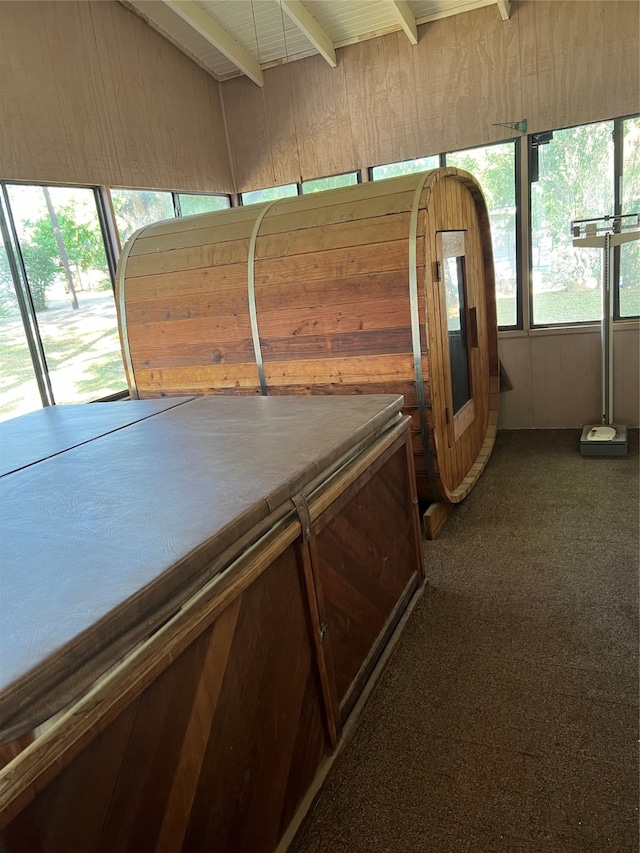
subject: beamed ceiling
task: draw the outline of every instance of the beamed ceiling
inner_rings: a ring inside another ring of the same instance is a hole
[[[338,64],[337,48],[397,31],[403,31],[412,44],[417,42],[417,25],[485,6],[496,6],[496,14],[506,20],[510,13],[510,0],[175,0],[174,0],[121,0],[122,4],[131,9],[219,81],[244,74],[261,87],[265,68],[319,54],[333,67]]]

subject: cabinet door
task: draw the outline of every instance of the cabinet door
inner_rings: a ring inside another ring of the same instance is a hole
[[[416,508],[412,504],[413,481],[409,482],[407,447],[403,444],[374,473],[368,471],[347,490],[314,526],[315,537],[311,540],[313,565],[322,619],[325,625],[324,641],[343,722],[350,712],[420,580],[421,569],[416,548],[416,529],[413,518]]]

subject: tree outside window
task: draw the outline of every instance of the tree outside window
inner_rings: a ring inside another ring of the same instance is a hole
[[[515,326],[517,322],[517,275],[515,147],[513,142],[499,144],[446,154],[446,164],[471,173],[479,183],[486,200],[490,222],[494,263],[498,325],[504,327]]]
[[[614,168],[613,121],[554,131],[552,140],[539,148],[539,181],[531,183],[532,283],[533,324],[540,325],[596,321],[601,317],[601,250],[595,249],[573,248],[570,223],[576,219],[599,217],[614,213]]]
[[[632,213],[640,213],[640,117],[623,121],[622,211],[623,214]],[[621,317],[636,317],[640,315],[640,240],[622,246],[620,250],[619,311]]]

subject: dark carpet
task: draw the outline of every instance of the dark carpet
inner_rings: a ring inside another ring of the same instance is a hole
[[[436,541],[425,543],[428,586],[406,626],[390,662],[361,718],[359,727],[334,766],[318,800],[292,849],[297,853],[409,853],[422,850],[431,853],[630,853],[638,850],[638,570],[639,566],[638,431],[634,430],[627,458],[582,458],[578,451],[579,431],[500,431],[491,462],[472,494],[453,511]]]

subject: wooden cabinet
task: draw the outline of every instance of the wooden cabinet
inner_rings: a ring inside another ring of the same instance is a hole
[[[183,401],[122,427],[97,430],[94,439],[8,472],[0,480],[7,493],[35,496],[13,511],[26,530],[40,520],[38,537],[50,545],[50,565],[41,568],[41,581],[64,579],[65,595],[54,595],[60,609],[32,627],[44,604],[14,581],[15,597],[32,610],[13,622],[40,656],[20,669],[21,639],[15,637],[5,646],[11,679],[0,690],[0,724],[6,742],[31,731],[34,740],[0,771],[0,838],[7,853],[118,851],[202,851],[216,838],[216,851],[268,853],[276,848],[341,737],[342,727],[410,600],[421,588],[423,573],[408,420],[400,415],[401,397],[199,400]],[[68,513],[67,490],[83,523],[52,533],[56,512]],[[7,554],[27,567],[38,541],[10,542]],[[123,542],[95,561],[96,545],[109,533]],[[110,517],[97,511],[97,495],[117,494],[119,488],[127,494],[109,504]],[[100,615],[99,602],[116,591],[119,603]],[[59,567],[65,538],[77,559]],[[45,484],[58,481],[58,500],[47,503]],[[131,571],[117,570],[123,549],[130,553]],[[41,711],[47,702],[55,715],[43,723]],[[82,626],[77,607],[95,615]],[[18,568],[3,561],[5,575]]]

